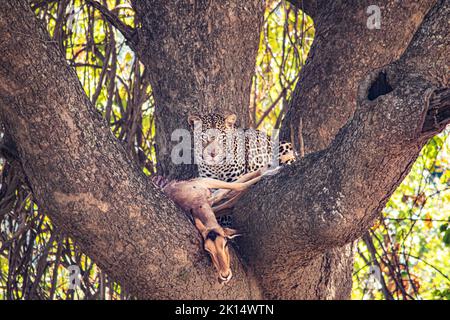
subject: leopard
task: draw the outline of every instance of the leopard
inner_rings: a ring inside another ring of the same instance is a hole
[[[288,165],[293,163],[297,158],[297,153],[295,152],[291,142],[282,141],[277,145],[267,133],[261,130],[257,130],[252,128],[238,128],[236,124],[237,118],[236,114],[225,114],[211,113],[203,115],[189,115],[188,121],[194,134],[194,157],[195,161],[198,166],[198,176],[216,179],[228,182],[232,182],[236,180],[244,174],[256,171],[266,166],[270,167],[274,167],[278,165]],[[273,151],[278,147],[278,151],[275,155]]]
[[[201,115],[188,115],[188,122],[194,135],[194,159],[198,167],[198,177],[218,179],[227,182],[234,182],[242,175],[253,172],[265,167],[274,168],[285,165],[289,165],[296,161],[298,157],[290,141],[277,141],[263,131],[250,128],[238,128],[236,115],[232,113],[226,114],[210,113]],[[230,227],[233,219],[228,215],[223,215],[219,221],[222,226]]]

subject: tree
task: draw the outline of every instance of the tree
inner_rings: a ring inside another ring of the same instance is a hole
[[[382,30],[367,29],[366,5],[356,1],[328,4],[323,1],[292,1],[315,20],[316,36],[308,61],[303,69],[282,128],[283,137],[294,137],[298,148],[305,157],[276,176],[263,180],[240,201],[234,211],[239,229],[246,231],[233,258],[235,276],[230,286],[219,287],[201,246],[201,241],[189,219],[149,181],[129,158],[84,94],[76,75],[34,16],[26,0],[3,4],[0,11],[2,51],[0,63],[0,118],[40,207],[46,211],[57,227],[68,233],[97,264],[138,298],[348,298],[351,286],[352,242],[362,236],[402,179],[428,139],[443,129],[450,120],[448,80],[448,3],[444,1],[424,1],[406,6],[387,0],[382,4]],[[189,112],[233,111],[239,115],[243,125],[248,122],[247,107],[263,9],[262,2],[254,0],[205,3],[150,1],[132,1],[141,26],[134,31],[119,21],[103,7],[91,1],[122,32],[148,69],[156,103],[158,169],[166,176],[181,178],[192,176],[195,171],[191,166],[175,166],[170,162],[171,134],[174,129],[187,127],[186,117]]]

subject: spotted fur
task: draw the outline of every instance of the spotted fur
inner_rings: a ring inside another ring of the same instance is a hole
[[[274,144],[269,136],[262,131],[253,129],[238,129],[236,126],[236,115],[207,114],[202,116],[190,116],[189,121],[194,132],[194,152],[199,171],[199,177],[208,177],[229,182],[235,181],[238,177],[246,173],[253,172],[267,165],[272,166],[278,161],[279,164],[289,164],[295,161],[296,156],[294,151],[290,142],[279,142],[278,151],[274,160],[273,150]]]

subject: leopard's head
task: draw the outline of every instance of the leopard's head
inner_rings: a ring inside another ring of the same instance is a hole
[[[227,134],[232,134],[236,128],[236,120],[237,118],[235,114],[227,114],[225,115],[213,113],[212,114],[200,115],[189,115],[188,120],[190,127],[194,134],[194,142],[196,161],[203,161],[209,165],[219,165],[225,160],[227,147]]]

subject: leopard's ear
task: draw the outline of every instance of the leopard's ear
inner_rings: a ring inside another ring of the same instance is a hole
[[[188,123],[193,127],[196,122],[201,121],[201,118],[199,116],[190,114],[188,117]]]
[[[238,117],[234,114],[230,114],[225,117],[225,124],[227,128],[234,128],[237,118]]]

